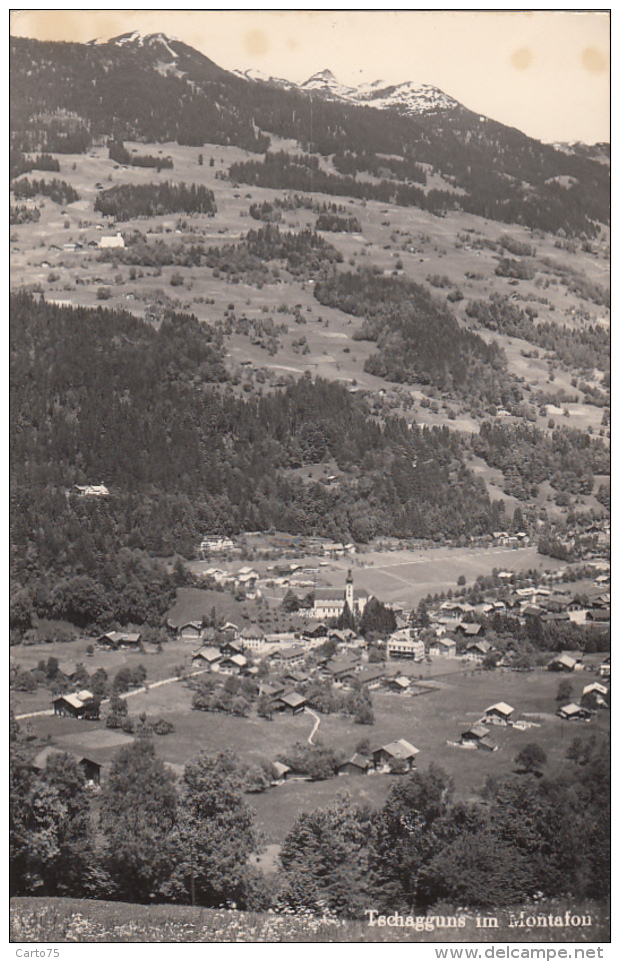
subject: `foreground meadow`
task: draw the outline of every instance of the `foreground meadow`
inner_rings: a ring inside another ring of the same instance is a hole
[[[609,940],[609,912],[607,906],[591,903],[576,906],[557,901],[496,912],[492,927],[483,926],[481,916],[462,908],[442,906],[427,917],[418,917],[416,926],[395,928],[371,926],[365,921],[346,921],[327,916],[322,918],[300,913],[258,913],[168,905],[145,905],[71,899],[41,899],[24,897],[11,899],[10,942],[78,942],[186,942],[210,943],[241,942],[436,942],[547,942],[552,930],[552,942],[604,942]],[[520,927],[513,924],[523,910],[525,919],[551,915],[555,918],[565,918],[567,909],[575,922],[569,927]],[[450,924],[449,919],[464,920],[458,928]]]

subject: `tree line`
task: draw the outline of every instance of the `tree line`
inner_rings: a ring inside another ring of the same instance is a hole
[[[325,906],[341,918],[361,918],[369,903],[381,910],[422,914],[438,903],[481,908],[516,905],[535,898],[606,899],[610,888],[610,801],[609,744],[604,738],[576,739],[568,746],[562,773],[555,778],[534,776],[529,761],[523,772],[500,779],[488,779],[480,800],[458,801],[451,779],[437,766],[398,777],[382,807],[357,806],[345,794],[326,807],[299,816],[284,840],[276,873],[263,877],[249,860],[262,847],[256,817],[242,795],[248,772],[230,751],[211,756],[203,752],[185,766],[181,779],[157,757],[151,736],[142,734],[116,754],[96,802],[76,758],[63,752],[49,754],[42,769],[34,767],[28,744],[12,719],[10,747],[10,894],[87,897],[138,902],[170,902],[217,907],[232,904],[245,910],[290,909],[322,914]],[[303,766],[310,746],[296,745],[289,751],[290,759]],[[320,749],[311,765],[330,765],[329,750]]]
[[[160,184],[150,184],[136,185],[122,184],[99,193],[95,201],[94,209],[119,221],[128,220],[137,217],[150,217],[163,214],[182,212],[187,213],[205,213],[211,216],[215,214],[217,209],[213,191],[202,185],[181,183],[177,185],[167,181]]]

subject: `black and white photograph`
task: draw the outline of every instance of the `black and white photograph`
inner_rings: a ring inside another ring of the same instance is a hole
[[[70,944],[129,944],[170,952],[170,943],[412,943],[418,959],[611,959],[611,454],[610,242],[611,10],[331,10],[15,9],[9,20],[9,415],[10,957],[78,960]]]

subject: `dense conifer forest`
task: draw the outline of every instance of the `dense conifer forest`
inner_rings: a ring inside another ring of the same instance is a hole
[[[93,623],[117,605],[120,621],[143,621],[150,608],[146,600],[130,609],[119,601],[122,549],[162,557],[177,551],[190,558],[205,531],[228,533],[268,528],[366,541],[376,535],[438,537],[487,532],[503,525],[503,503],[491,502],[482,481],[474,477],[465,465],[462,437],[446,428],[422,429],[389,416],[380,424],[369,416],[365,401],[337,384],[305,377],[284,390],[240,400],[227,387],[220,340],[210,327],[187,315],[169,314],[158,330],[128,313],[103,309],[63,308],[21,293],[11,298],[11,339],[12,555],[15,593],[27,588],[26,608],[43,614],[60,613],[81,624],[89,619],[87,602],[79,601],[81,615],[72,615],[71,603],[57,598],[53,591],[68,579],[78,579],[75,589],[93,589]],[[290,475],[291,468],[335,460],[347,475],[335,489]],[[111,498],[91,501],[73,495],[73,485],[101,482],[109,487]],[[161,572],[141,560],[147,582],[161,580]]]

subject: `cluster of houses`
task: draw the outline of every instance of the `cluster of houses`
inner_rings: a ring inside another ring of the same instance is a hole
[[[583,687],[579,702],[571,702],[560,707],[557,712],[558,717],[568,721],[579,720],[589,721],[598,709],[609,709],[611,704],[610,671],[610,655],[599,665],[599,675],[609,683],[605,684],[600,681],[591,682]],[[548,665],[549,670],[567,673],[578,671],[583,668],[580,654],[571,655],[567,653],[562,653],[554,658]]]
[[[305,538],[305,546],[306,550],[329,559],[337,559],[356,554],[357,549],[355,543],[333,542],[318,538]],[[224,552],[241,551],[241,546],[236,544],[234,540],[225,536],[217,535],[206,535],[196,548],[201,559],[208,559],[211,554],[220,554]],[[338,480],[334,475],[325,479],[325,483],[331,484]]]

